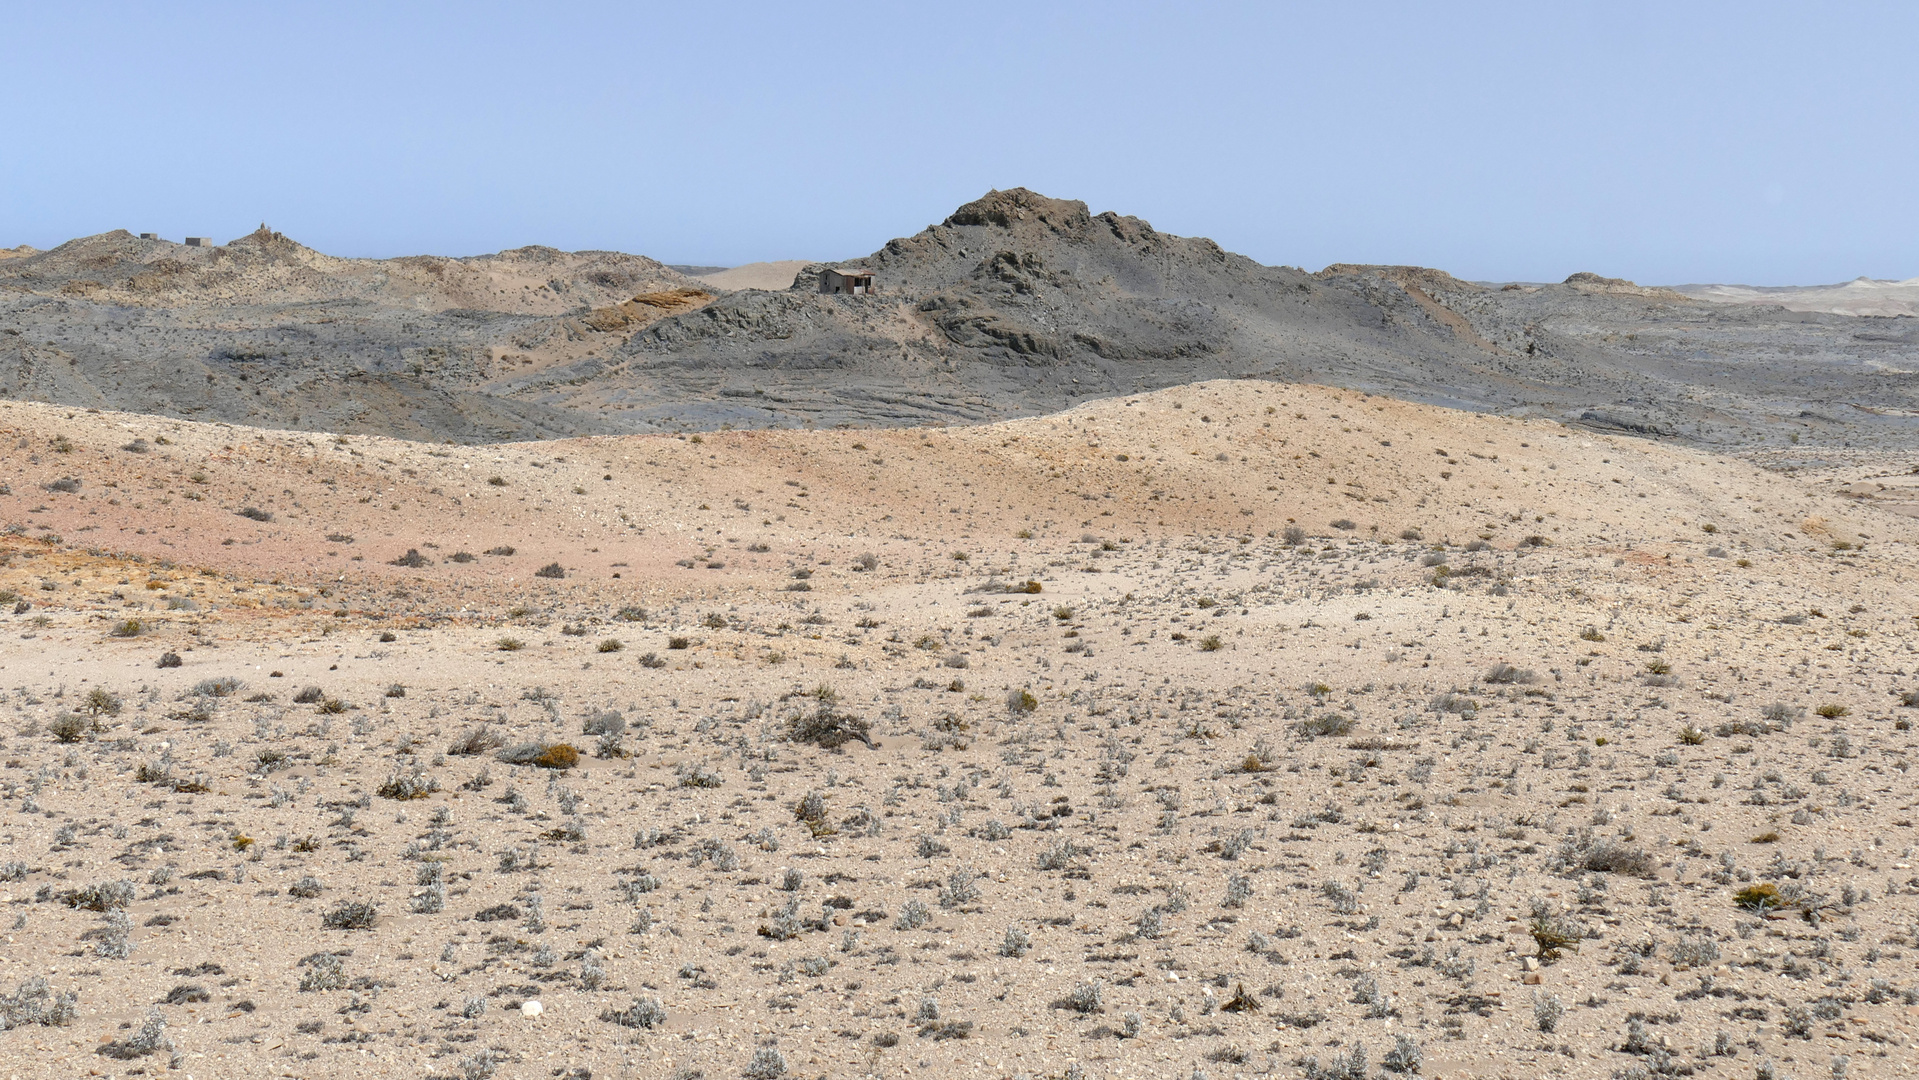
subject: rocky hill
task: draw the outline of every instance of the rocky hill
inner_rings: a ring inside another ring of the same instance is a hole
[[[590,416],[572,416],[490,393],[488,384],[500,376],[591,351],[602,326],[629,327],[651,321],[621,312],[637,298],[668,299],[644,310],[659,318],[711,297],[692,280],[644,256],[529,247],[473,258],[340,259],[321,254],[265,228],[218,247],[191,247],[112,231],[4,264],[0,272],[0,392],[19,398],[283,427],[378,432],[421,438],[483,441],[606,430]]]
[[[1483,287],[1425,268],[1336,265],[1316,273],[1262,265],[1205,240],[1163,234],[1144,221],[1017,189],[994,192],[852,264],[876,275],[873,296],[819,295],[819,265],[804,267],[787,290],[728,289],[635,256],[526,248],[473,259],[333,260],[265,229],[219,248],[195,249],[108,233],[0,265],[0,389],[12,396],[278,426],[474,441],[655,430],[970,422],[1053,411],[1085,400],[1227,376],[1316,381],[1427,402],[1719,444],[1910,444],[1919,433],[1911,360],[1919,328],[1908,319],[1797,312],[1770,305],[1723,305],[1584,272],[1556,285]]]

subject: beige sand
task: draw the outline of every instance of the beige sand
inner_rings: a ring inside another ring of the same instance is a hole
[[[716,273],[697,276],[698,280],[722,289],[730,290],[753,289],[780,291],[790,287],[796,274],[810,263],[806,259],[750,263]]]
[[[1056,416],[970,429],[718,433],[465,448],[258,430],[0,403],[8,470],[0,585],[28,604],[0,638],[5,703],[2,994],[32,975],[78,1000],[71,1024],[0,1032],[6,1075],[302,1076],[740,1076],[756,1053],[777,1051],[791,1076],[1298,1076],[1363,1042],[1375,1067],[1403,1035],[1429,1077],[1605,1076],[1650,1064],[1823,1076],[1837,1052],[1858,1076],[1899,1076],[1911,1058],[1912,751],[1915,539],[1899,463],[1860,456],[1794,475],[1678,448],[1308,387],[1230,381],[1096,403]],[[561,772],[449,751],[488,728],[509,743],[569,741],[585,754]],[[134,883],[127,930],[62,896],[120,879]],[[870,726],[872,741],[827,749],[792,737],[818,725]],[[325,929],[348,901],[378,906],[371,929]],[[1772,915],[1735,906],[1737,889],[1779,887]],[[1585,935],[1542,963],[1534,929]],[[1564,1007],[1554,1032],[1539,1031],[1534,994]],[[620,712],[618,740],[586,734]]]

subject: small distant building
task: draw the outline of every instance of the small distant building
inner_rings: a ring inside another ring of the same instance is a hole
[[[186,246],[197,247],[211,247],[215,246],[213,240],[208,237],[186,237],[185,242]]]
[[[859,269],[827,269],[822,271],[819,280],[819,293],[824,294],[865,295],[873,291],[873,274]]]
[[[139,238],[143,240],[159,240],[158,233],[146,232],[139,234]]]

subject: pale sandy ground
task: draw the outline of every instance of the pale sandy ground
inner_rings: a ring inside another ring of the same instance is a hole
[[[1848,282],[1832,285],[1779,287],[1759,287],[1736,285],[1677,286],[1675,290],[1693,298],[1725,303],[1776,304],[1795,311],[1820,312],[1858,316],[1909,317],[1919,316],[1919,278],[1901,280],[1882,280],[1862,277]]]
[[[806,260],[784,260],[751,263],[716,273],[696,276],[698,280],[725,290],[755,289],[781,291],[790,287],[797,273],[810,263]]]
[[[1916,534],[1900,463],[1884,458],[1767,464],[1312,387],[1206,383],[983,428],[708,434],[462,448],[276,432],[1,403],[0,585],[30,607],[2,619],[0,995],[35,977],[78,999],[72,1023],[0,1032],[0,1075],[383,1076],[740,1077],[757,1050],[777,1048],[790,1076],[1301,1077],[1364,1044],[1374,1072],[1403,1035],[1427,1077],[1606,1077],[1637,1068],[1745,1078],[1767,1060],[1790,1076],[1908,1076],[1916,1054],[1912,746]],[[587,755],[564,773],[446,752],[481,724],[511,740],[569,740]],[[792,742],[789,721],[824,708],[872,723],[875,747]],[[127,957],[104,914],[61,902],[71,889],[133,881]],[[1535,960],[1535,911],[1587,933],[1555,963]],[[97,687],[121,699],[69,745],[49,733]],[[1771,918],[1735,906],[1734,891],[1764,882],[1800,899]],[[371,930],[323,930],[323,917],[351,899],[379,907]],[[172,1048],[114,1058],[154,1009]],[[1643,874],[1578,869],[1603,845],[1640,858]],[[317,953],[342,956],[339,988],[300,990]],[[439,789],[415,801],[375,793],[416,768]],[[638,999],[661,1003],[654,1029],[602,1019]],[[627,725],[617,748],[581,730],[607,708]],[[435,867],[444,877],[444,910],[414,911]],[[1538,1031],[1535,999],[1564,1006],[1554,1032]],[[809,792],[825,803],[818,826],[795,816]],[[221,697],[195,688],[224,676],[245,684]],[[1767,733],[1763,710],[1778,702],[1791,724]]]

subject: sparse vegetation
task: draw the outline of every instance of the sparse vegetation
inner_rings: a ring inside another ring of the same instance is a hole
[[[1824,466],[1757,474],[1730,457],[1538,421],[1454,415],[1436,440],[1423,406],[1246,378],[1133,396],[1014,424],[886,431],[665,435],[458,446],[178,423],[179,443],[125,454],[117,415],[65,461],[87,484],[71,497],[38,489],[62,470],[25,464],[0,541],[0,604],[31,603],[7,624],[0,787],[12,841],[0,861],[11,958],[51,982],[0,1000],[10,1027],[65,1007],[101,1022],[46,1051],[129,1072],[94,1049],[137,1042],[148,1003],[167,1013],[179,1048],[131,1062],[148,1072],[372,1069],[439,1077],[632,1069],[734,1077],[773,1039],[793,1073],[989,1071],[1297,1075],[1341,1080],[1514,1069],[1648,1076],[1745,1070],[1818,1044],[1898,1058],[1885,1022],[1910,1002],[1910,735],[1916,706],[1906,527]],[[735,296],[715,312],[891,313],[801,291]],[[536,365],[644,360],[598,330],[539,346]],[[32,441],[87,415],[20,401],[7,413]],[[271,530],[233,521],[244,499],[289,517]],[[889,449],[884,469],[837,447],[855,436]],[[567,580],[528,580],[541,555],[573,566]],[[1013,239],[1071,222],[1031,209]],[[503,468],[519,492],[476,495],[479,480]],[[214,476],[197,506],[180,495],[200,464]],[[1350,273],[1301,278],[1323,301]],[[142,620],[145,644],[106,636],[124,619]],[[1674,524],[1712,505],[1720,533]],[[953,226],[970,251],[1000,226]],[[1869,553],[1830,548],[1865,527]],[[422,565],[385,566],[410,541]]]
[[[345,901],[324,914],[322,921],[322,928],[332,930],[366,930],[372,928],[378,916],[378,910],[375,905],[362,901]]]

